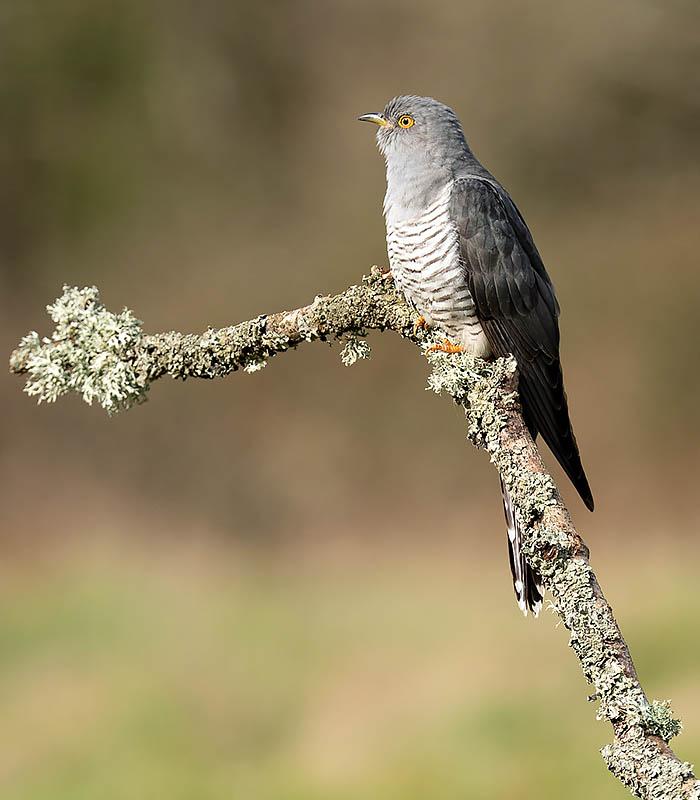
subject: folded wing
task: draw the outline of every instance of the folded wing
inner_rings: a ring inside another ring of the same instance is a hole
[[[470,177],[455,181],[452,202],[452,215],[457,224],[460,237],[460,252],[472,296],[485,334],[494,352],[500,356],[511,353],[517,360],[520,378],[519,387],[525,421],[533,436],[541,435],[578,491],[587,507],[592,510],[594,501],[580,458],[569,415],[559,355],[558,305],[552,284],[526,225],[516,207],[501,187],[484,178]]]

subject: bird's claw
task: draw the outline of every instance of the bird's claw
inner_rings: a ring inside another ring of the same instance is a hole
[[[424,316],[420,315],[415,321],[413,327],[413,335],[417,336],[419,330],[427,330],[428,326],[427,322]]]
[[[451,342],[449,339],[445,338],[442,343],[436,344],[428,348],[427,352],[443,352],[449,354],[461,353],[464,349],[461,345],[457,345]]]

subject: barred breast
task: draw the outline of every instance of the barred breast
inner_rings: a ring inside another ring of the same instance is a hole
[[[438,327],[453,341],[460,344],[471,354],[483,357],[489,355],[489,346],[477,316],[474,302],[468,288],[463,267],[460,260],[458,234],[450,215],[451,184],[448,184],[433,203],[420,215],[412,216],[385,201],[384,211],[386,223],[388,255],[391,271],[398,288],[426,320],[429,325]]]

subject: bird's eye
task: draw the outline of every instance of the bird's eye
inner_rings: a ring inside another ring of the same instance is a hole
[[[415,124],[415,120],[409,115],[405,114],[398,117],[398,123],[399,127],[406,129],[411,128]]]

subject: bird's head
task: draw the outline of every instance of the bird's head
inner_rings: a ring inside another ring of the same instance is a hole
[[[396,97],[389,101],[382,112],[369,113],[359,117],[360,121],[372,122],[378,126],[377,135],[378,146],[385,158],[388,167],[420,162],[447,167],[464,156],[468,150],[459,120],[451,108],[432,98],[410,95]]]

